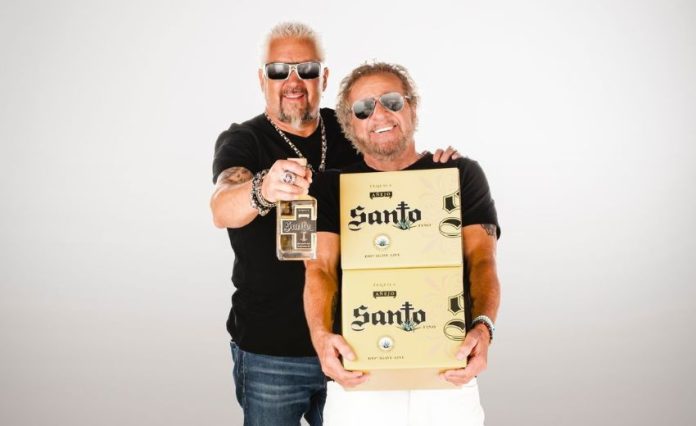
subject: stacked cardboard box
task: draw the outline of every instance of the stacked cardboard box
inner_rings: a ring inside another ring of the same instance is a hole
[[[459,196],[459,177],[457,169],[446,169],[352,174],[341,174],[341,259],[343,271],[342,300],[342,333],[358,357],[354,361],[344,360],[345,369],[368,371],[372,378],[355,390],[450,388],[454,386],[438,376],[444,370],[464,367],[467,362],[456,360],[455,355],[465,335],[465,316],[463,298],[463,275]]]

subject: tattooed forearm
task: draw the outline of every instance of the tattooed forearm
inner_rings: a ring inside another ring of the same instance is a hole
[[[241,167],[231,167],[221,172],[217,180],[217,184],[219,185],[223,183],[238,184],[251,180],[253,176],[249,170],[245,168]]]
[[[497,229],[496,225],[492,224],[481,224],[481,225],[489,236],[491,236],[495,237],[497,234]]]

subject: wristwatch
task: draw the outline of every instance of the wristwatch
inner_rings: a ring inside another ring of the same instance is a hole
[[[478,316],[472,320],[471,327],[472,328],[478,324],[481,323],[485,325],[489,332],[490,338],[489,343],[492,342],[495,329],[495,326],[493,322],[488,316],[484,315],[480,315]]]

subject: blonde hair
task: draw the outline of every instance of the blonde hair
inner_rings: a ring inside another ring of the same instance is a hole
[[[264,65],[267,58],[270,45],[275,40],[291,38],[306,40],[310,41],[314,46],[319,57],[317,58],[320,62],[324,62],[325,58],[324,50],[317,32],[307,25],[299,22],[282,22],[275,25],[266,36],[261,47],[261,64]]]
[[[419,100],[415,85],[407,69],[401,65],[383,62],[372,62],[370,63],[365,63],[356,68],[347,76],[341,81],[337,98],[336,115],[339,123],[345,135],[351,142],[355,143],[355,135],[351,125],[351,121],[353,116],[352,107],[348,100],[352,87],[362,78],[374,75],[383,74],[390,74],[395,76],[401,81],[404,91],[403,95],[408,96],[413,118],[414,128],[417,126],[417,118],[416,111]]]

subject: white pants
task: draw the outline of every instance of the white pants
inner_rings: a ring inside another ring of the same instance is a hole
[[[401,425],[408,426],[432,426],[447,425],[470,426],[484,426],[484,413],[480,404],[477,380],[473,380],[459,389],[447,390],[376,391],[347,391],[335,382],[328,382],[327,399],[324,411],[324,426],[333,426],[353,425],[369,426]]]

